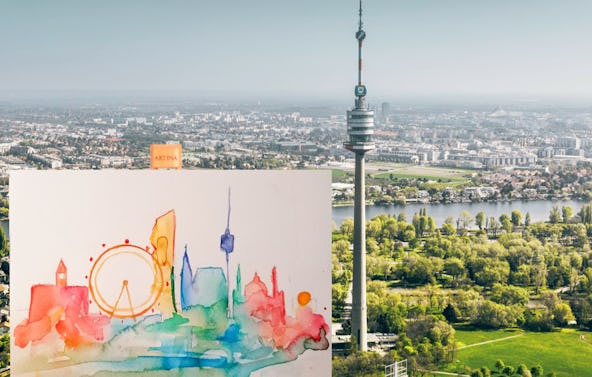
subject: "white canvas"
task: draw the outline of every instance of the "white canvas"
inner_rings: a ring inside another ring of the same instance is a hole
[[[27,322],[31,309],[31,287],[40,284],[60,286],[56,273],[61,260],[67,269],[67,286],[88,287],[91,270],[103,252],[117,245],[138,245],[151,255],[155,250],[150,239],[157,218],[173,209],[175,218],[174,249],[174,278],[176,314],[182,317],[180,290],[185,246],[192,269],[218,266],[226,274],[226,253],[221,250],[221,236],[227,227],[234,236],[234,250],[229,254],[228,273],[231,290],[236,288],[236,275],[239,264],[243,291],[256,272],[272,296],[272,271],[275,266],[278,290],[284,291],[285,316],[293,319],[302,307],[330,324],[331,315],[330,202],[330,175],[326,172],[276,171],[17,171],[10,175],[11,224],[11,320],[13,327]],[[141,295],[132,284],[141,284],[148,274],[140,261],[118,257],[109,265],[110,271],[101,270],[100,291],[120,293],[119,309],[129,300],[130,316],[119,318],[100,309],[89,294],[88,316],[101,315],[99,320],[110,319],[102,338],[81,346],[64,340],[65,331],[53,330],[42,339],[32,340],[18,346],[12,345],[12,368],[14,376],[37,375],[45,376],[80,375],[112,375],[144,366],[119,363],[114,369],[99,363],[111,362],[113,352],[100,347],[115,333],[123,328],[154,332],[148,323],[162,323],[171,319],[171,312],[161,314],[156,304],[142,316],[136,315],[134,300]],[[239,340],[213,340],[225,346],[226,357],[215,345],[205,350],[198,344],[205,336],[194,331],[186,340],[185,350],[201,351],[191,362],[215,361],[225,363],[216,367],[209,364],[159,368],[147,372],[137,371],[139,375],[169,376],[184,375],[231,376],[326,376],[331,374],[331,348],[307,349],[289,361],[247,372],[237,369],[245,352],[234,348]],[[163,346],[151,335],[143,344],[142,337],[116,338],[125,353],[134,348],[135,356],[164,356]],[[278,349],[276,337],[264,344]],[[310,293],[310,300],[299,302],[303,292]],[[248,332],[249,323],[241,327],[241,336]],[[177,357],[180,349],[177,343],[174,353]],[[229,326],[230,320],[217,326]]]

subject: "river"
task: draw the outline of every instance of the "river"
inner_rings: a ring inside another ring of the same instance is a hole
[[[405,205],[366,205],[366,216],[367,220],[384,213],[397,215],[401,213],[406,213],[407,221],[411,222],[413,215],[418,212],[422,208],[426,208],[427,216],[433,216],[437,226],[442,226],[445,220],[448,216],[452,216],[455,221],[460,216],[461,212],[466,210],[474,217],[478,212],[483,211],[487,218],[494,216],[497,220],[504,213],[509,215],[514,210],[520,210],[525,218],[526,213],[530,213],[531,218],[531,222],[535,222],[548,221],[550,211],[555,204],[561,209],[562,206],[572,206],[575,216],[586,202],[573,200],[534,200],[528,201],[516,200],[514,201],[508,201],[473,203],[425,204],[417,203],[412,203]],[[353,206],[340,206],[332,208],[332,219],[338,227],[346,218],[353,218]]]

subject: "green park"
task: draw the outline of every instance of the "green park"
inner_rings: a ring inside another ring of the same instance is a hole
[[[532,222],[529,215],[516,210],[496,218],[481,212],[476,214],[463,213],[459,219],[450,218],[439,228],[424,208],[410,218],[403,215],[379,215],[366,223],[368,332],[397,334],[397,341],[393,348],[358,353],[354,345],[342,356],[334,357],[333,374],[341,376],[384,376],[384,365],[406,358],[414,376],[436,376],[457,375],[475,377],[498,376],[543,376],[547,377],[592,376],[588,358],[592,350],[592,255],[590,247],[592,232],[592,205],[586,204],[577,214],[569,207],[553,207],[547,221]],[[350,218],[333,231],[333,321],[340,323],[347,332],[348,322],[346,300],[352,265],[350,249],[353,224]]]

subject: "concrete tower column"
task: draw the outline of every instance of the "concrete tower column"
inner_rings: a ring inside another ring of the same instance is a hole
[[[353,279],[352,302],[352,337],[355,337],[360,351],[367,351],[367,315],[366,292],[366,252],[365,211],[365,182],[364,153],[357,152],[355,155],[355,194],[353,246]]]

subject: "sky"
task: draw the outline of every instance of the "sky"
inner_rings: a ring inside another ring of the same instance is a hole
[[[351,98],[356,79],[357,44],[354,36],[357,26],[357,0],[214,0],[210,1],[196,0],[1,0],[0,5],[0,91],[44,90],[159,91],[188,91],[207,96],[212,93]],[[365,0],[364,5],[364,27],[368,35],[364,45],[364,79],[370,98],[457,95],[570,96],[592,99],[592,51],[590,47],[592,0]]]

